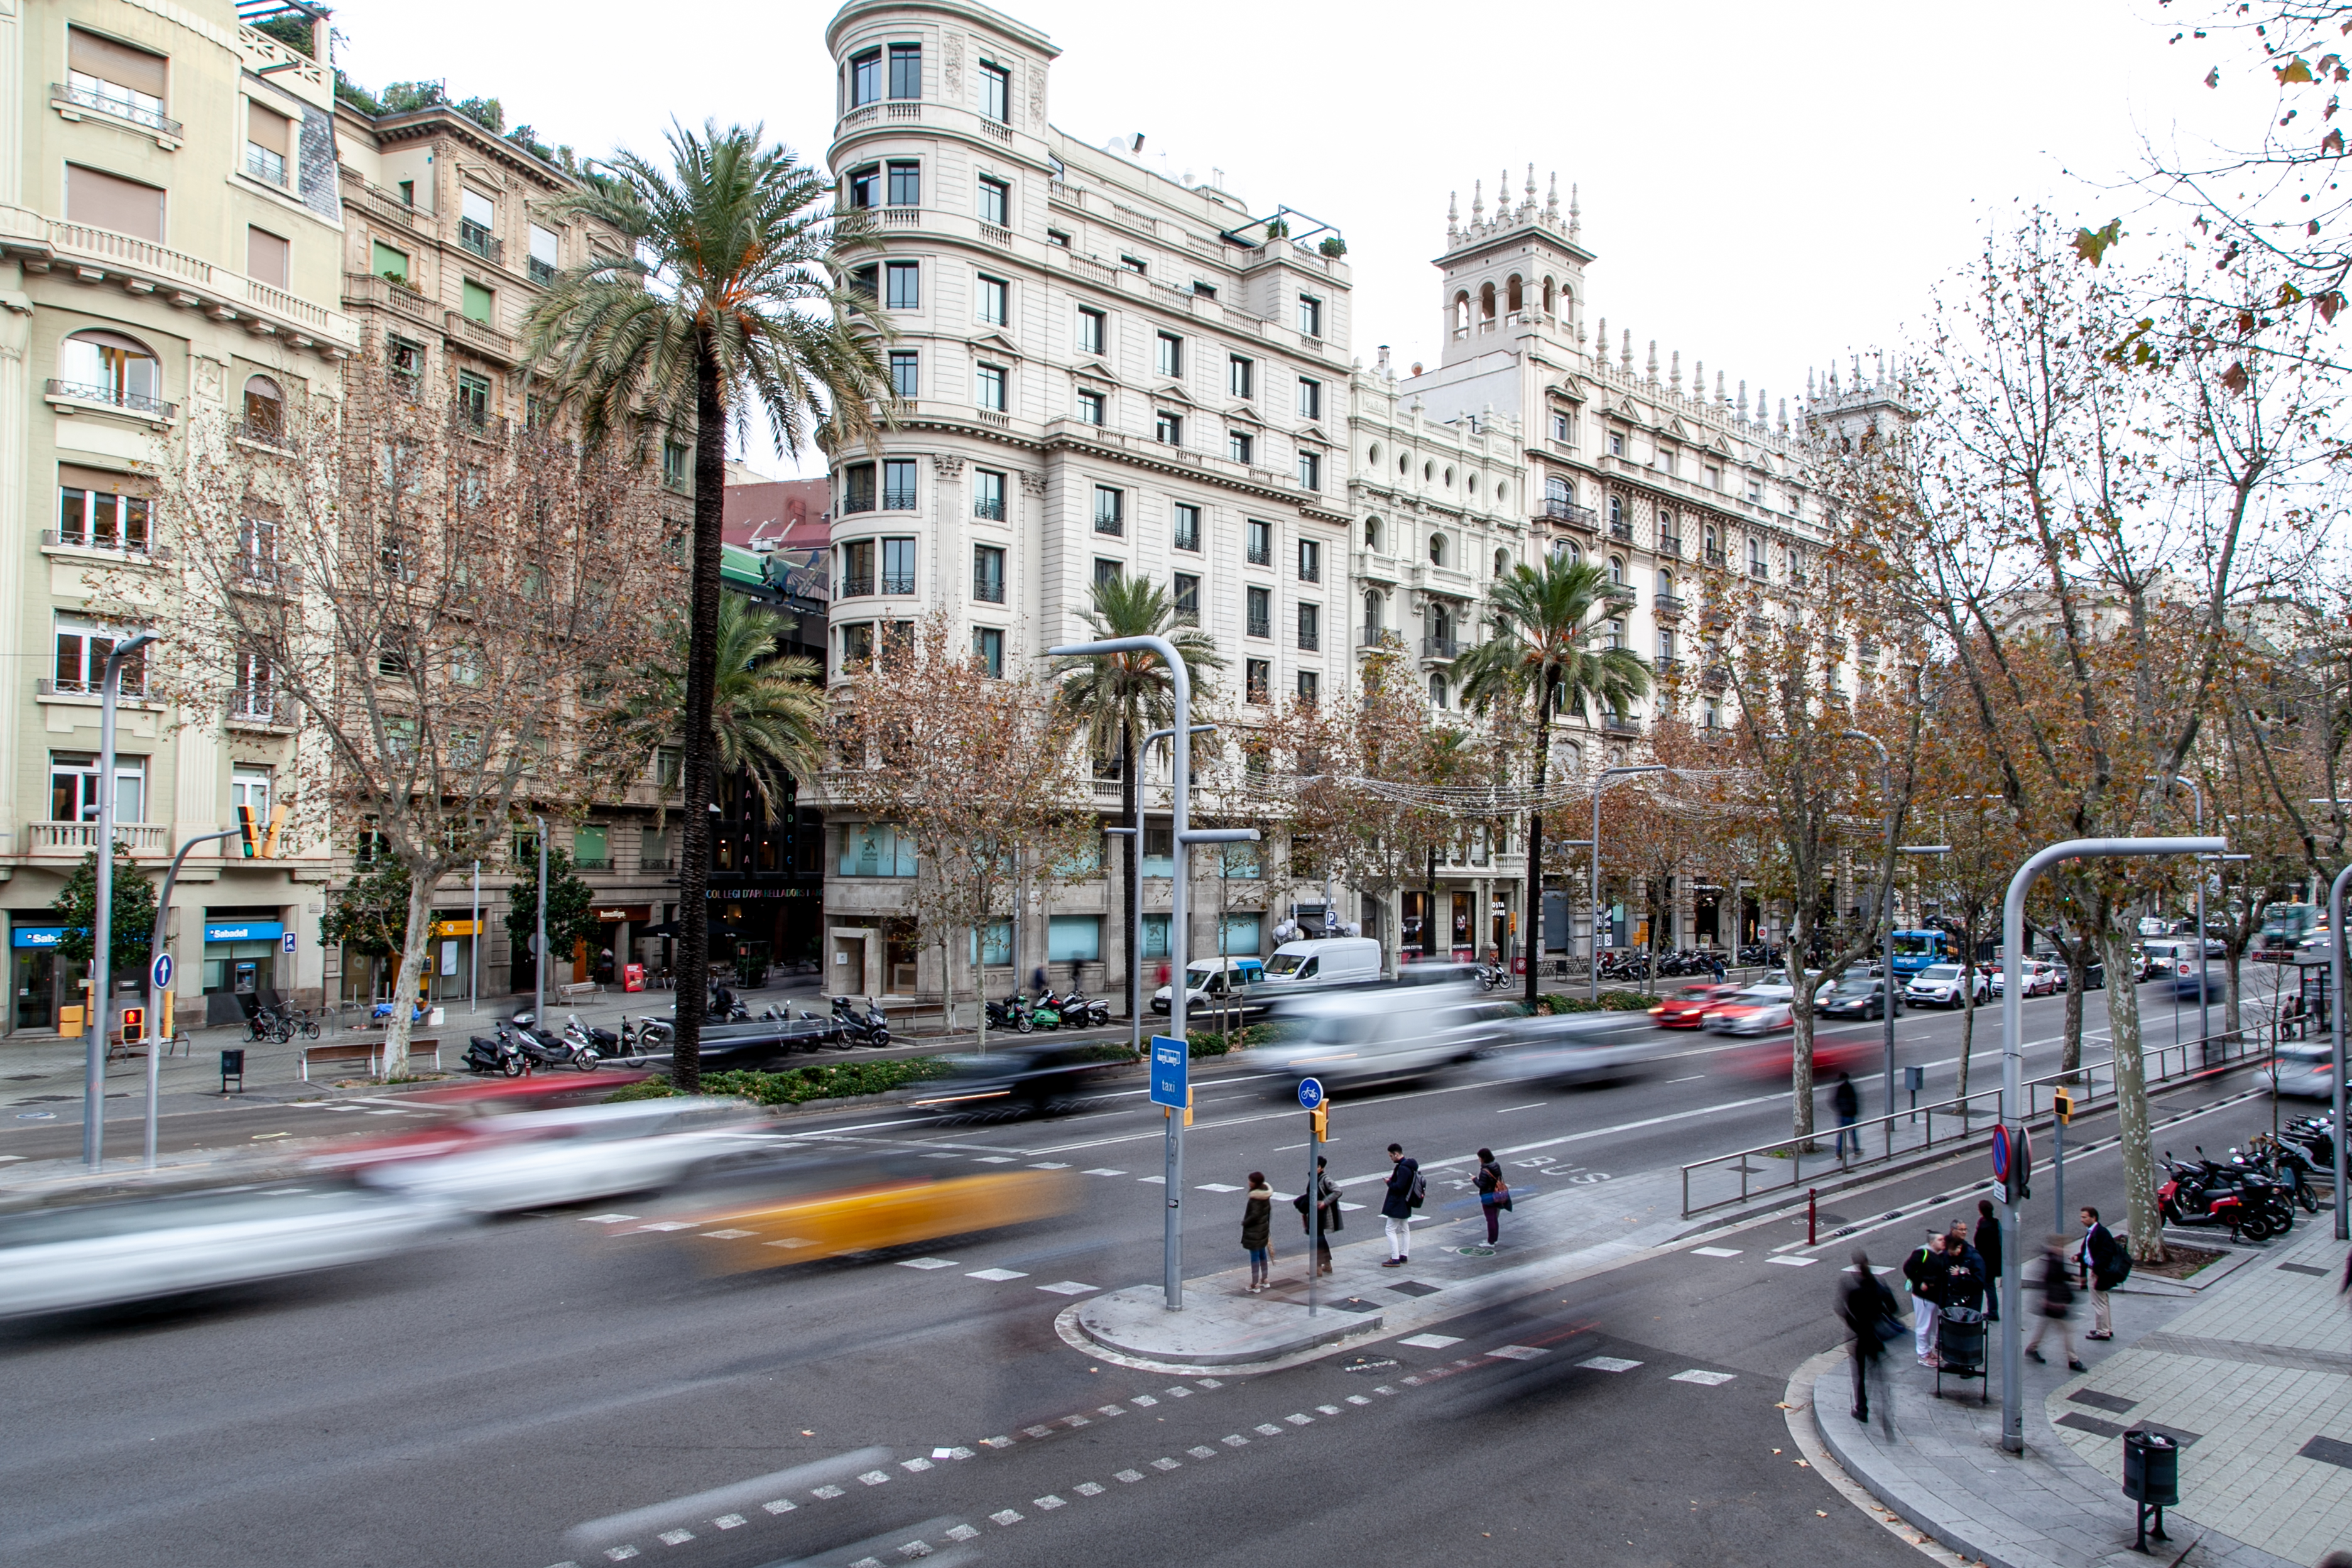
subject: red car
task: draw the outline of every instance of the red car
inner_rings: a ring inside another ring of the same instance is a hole
[[[1685,986],[1649,1009],[1649,1015],[1659,1027],[1700,1029],[1703,1026],[1704,1015],[1709,1007],[1739,990],[1739,985],[1704,984]]]
[[[1865,1037],[1816,1037],[1813,1050],[1813,1079],[1818,1088],[1832,1085],[1840,1072],[1855,1073],[1872,1071],[1882,1060],[1883,1046],[1875,1039]],[[1786,1084],[1791,1077],[1793,1062],[1793,1038],[1785,1038],[1759,1044],[1728,1055],[1730,1069],[1753,1079]]]

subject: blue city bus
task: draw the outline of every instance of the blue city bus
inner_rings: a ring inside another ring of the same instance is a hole
[[[1933,964],[1958,962],[1957,940],[1941,930],[1896,931],[1893,934],[1893,963],[1895,974],[1904,976],[1913,975]]]

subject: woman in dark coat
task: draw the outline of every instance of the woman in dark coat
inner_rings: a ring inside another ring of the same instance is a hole
[[[1270,1237],[1272,1191],[1267,1186],[1263,1173],[1251,1172],[1242,1229],[1242,1244],[1249,1255],[1252,1271],[1249,1293],[1257,1293],[1268,1287],[1270,1268]]]
[[[1307,1195],[1303,1194],[1293,1200],[1293,1205],[1300,1215],[1303,1229],[1315,1234],[1318,1255],[1316,1267],[1320,1274],[1329,1275],[1333,1272],[1330,1238],[1332,1233],[1341,1228],[1340,1189],[1328,1177],[1326,1158],[1318,1157],[1317,1166],[1318,1202],[1321,1209],[1320,1230],[1317,1234],[1314,1216],[1309,1215]]]
[[[1491,1247],[1497,1244],[1499,1214],[1510,1205],[1510,1195],[1499,1165],[1491,1150],[1482,1148],[1477,1151],[1478,1166],[1475,1182],[1486,1223],[1487,1245]]]

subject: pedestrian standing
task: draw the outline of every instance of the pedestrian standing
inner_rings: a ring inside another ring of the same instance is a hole
[[[1965,1218],[1954,1217],[1945,1237],[1943,1279],[1944,1288],[1939,1303],[1946,1308],[1958,1307],[1973,1312],[1983,1312],[1989,1278],[1981,1256],[1969,1242]]]
[[[1386,1236],[1391,1256],[1381,1267],[1397,1268],[1409,1263],[1409,1226],[1413,1212],[1424,1199],[1425,1188],[1416,1160],[1405,1156],[1401,1144],[1391,1143],[1387,1150],[1392,1167],[1387,1179],[1381,1210]]]
[[[2075,1352],[2068,1321],[2075,1291],[2067,1278],[2069,1270],[2064,1254],[2066,1239],[2055,1235],[2047,1237],[2042,1261],[2040,1288],[2042,1297],[2041,1319],[2024,1353],[2039,1364],[2045,1361],[2039,1349],[2045,1333],[2054,1326],[2061,1348],[2065,1351],[2069,1368],[2079,1373],[2086,1369]]]
[[[2085,1205],[2079,1212],[2084,1232],[2076,1255],[2082,1280],[2089,1288],[2092,1310],[2092,1328],[2084,1335],[2086,1340],[2105,1341],[2113,1338],[2109,1290],[2123,1279],[2124,1271],[2117,1267],[2122,1252],[2111,1233],[2102,1225],[2096,1208]]]
[[[1317,1190],[1315,1200],[1321,1211],[1319,1234],[1308,1208],[1309,1195],[1304,1193],[1293,1200],[1294,1206],[1301,1215],[1302,1228],[1315,1234],[1318,1254],[1317,1267],[1319,1273],[1328,1275],[1333,1272],[1330,1236],[1341,1227],[1340,1190],[1327,1175],[1327,1158],[1318,1156],[1317,1163]]]
[[[1711,969],[1714,982],[1718,984],[1724,982],[1726,974],[1726,962],[1720,950],[1715,950],[1711,956]]]
[[[1852,1414],[1855,1420],[1866,1423],[1869,1418],[1869,1388],[1875,1381],[1881,1390],[1881,1425],[1892,1436],[1890,1401],[1885,1397],[1883,1354],[1888,1331],[1901,1329],[1893,1295],[1874,1273],[1864,1252],[1858,1248],[1852,1254],[1852,1278],[1841,1289],[1838,1312],[1853,1336],[1852,1349],[1853,1394]]]
[[[1832,1093],[1832,1107],[1837,1124],[1835,1152],[1840,1161],[1844,1160],[1849,1140],[1857,1157],[1863,1152],[1855,1125],[1859,1110],[1859,1096],[1848,1074],[1842,1071]]]
[[[1481,1147],[1477,1152],[1478,1167],[1476,1184],[1486,1224],[1487,1246],[1497,1245],[1499,1215],[1511,1207],[1511,1195],[1502,1172],[1491,1150]]]
[[[1945,1237],[1942,1232],[1929,1226],[1925,1245],[1906,1258],[1903,1271],[1912,1299],[1916,1352],[1919,1366],[1933,1367],[1936,1327],[1940,1307],[1938,1297],[1943,1286]]]
[[[1998,1321],[2000,1318],[2000,1292],[2003,1271],[2003,1232],[1991,1200],[1979,1200],[1978,1205],[1979,1217],[1974,1232],[1974,1247],[1981,1258],[1988,1285],[1987,1304],[1987,1321]]]
[[[1252,1272],[1249,1293],[1260,1293],[1269,1283],[1271,1250],[1270,1237],[1272,1193],[1262,1172],[1251,1172],[1242,1227],[1242,1244],[1249,1255]]]

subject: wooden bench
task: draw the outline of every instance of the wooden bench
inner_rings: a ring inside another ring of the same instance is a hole
[[[555,990],[558,1000],[570,1001],[583,995],[601,994],[604,988],[602,984],[594,982],[579,982],[559,984]]]
[[[302,1047],[299,1058],[299,1076],[302,1082],[310,1082],[310,1068],[314,1062],[365,1061],[369,1077],[379,1073],[379,1060],[383,1047],[382,1040],[354,1040]],[[409,1041],[409,1057],[411,1068],[428,1064],[434,1071],[439,1070],[437,1038],[421,1038]]]

